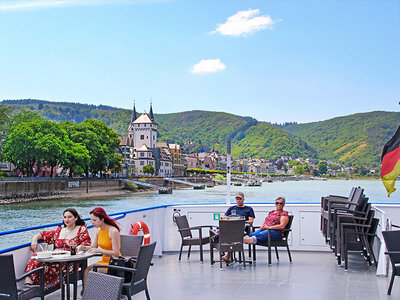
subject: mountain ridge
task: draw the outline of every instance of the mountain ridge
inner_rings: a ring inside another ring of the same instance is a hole
[[[247,157],[271,159],[276,159],[281,156],[306,157],[328,160],[344,163],[348,165],[359,164],[375,167],[379,166],[380,152],[384,144],[394,133],[400,121],[400,113],[380,111],[365,112],[331,118],[326,120],[306,123],[287,123],[288,125],[271,124],[270,122],[259,121],[249,116],[240,116],[224,112],[216,112],[200,110],[163,114],[154,114],[156,122],[159,123],[159,141],[182,144],[185,152],[208,151],[213,148],[225,154],[225,143],[228,139],[232,140],[232,157]],[[78,123],[87,118],[93,118],[104,122],[120,135],[126,135],[128,126],[131,119],[132,110],[100,105],[94,105],[66,102],[55,102],[43,100],[25,99],[18,100],[5,100],[0,103],[13,107],[15,112],[25,109],[35,111],[45,119],[53,121],[60,121],[67,120]]]

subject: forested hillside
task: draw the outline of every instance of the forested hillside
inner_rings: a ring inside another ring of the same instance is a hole
[[[307,142],[307,144],[317,151],[317,154],[320,159],[328,159],[348,164],[351,163],[359,163],[363,165],[368,165],[375,166],[379,165],[381,152],[384,144],[390,139],[400,124],[400,113],[376,111],[377,112],[360,113],[347,116],[339,117],[323,121],[303,124],[296,124],[278,127],[288,132],[293,136]]]
[[[159,141],[182,144],[186,152],[203,151],[208,151],[214,147],[221,152],[225,153],[227,140],[232,139],[232,157],[249,157],[274,159],[283,155],[297,157],[312,157],[350,164],[358,163],[367,166],[378,167],[383,144],[388,141],[400,123],[400,113],[392,112],[379,112],[361,113],[313,123],[299,124],[288,123],[284,126],[272,125],[266,122],[260,122],[250,117],[243,117],[221,112],[193,111],[179,113],[165,114],[155,114],[155,120],[159,125]],[[120,109],[108,106],[100,106],[65,102],[54,102],[26,99],[24,100],[5,100],[1,103],[11,106],[15,112],[25,109],[34,111],[48,120],[57,121],[67,120],[78,123],[89,118],[100,120],[112,128],[120,135],[126,135],[132,111],[128,109]]]

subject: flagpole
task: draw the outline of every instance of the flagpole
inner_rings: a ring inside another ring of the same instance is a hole
[[[226,204],[229,205],[230,205],[231,193],[231,142],[229,139],[227,142],[227,170],[226,168],[227,174],[227,193]]]

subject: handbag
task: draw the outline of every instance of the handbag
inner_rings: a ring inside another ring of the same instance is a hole
[[[125,267],[133,269],[135,264],[135,259],[133,258],[126,258],[121,256],[117,257],[118,258],[111,257],[109,264],[110,265]],[[115,276],[124,278],[124,283],[130,282],[132,278],[132,272],[128,272],[121,270],[119,270],[108,268],[107,274]]]

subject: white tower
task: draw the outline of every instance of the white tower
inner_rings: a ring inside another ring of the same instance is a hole
[[[149,148],[157,148],[157,123],[151,119],[149,115],[145,112],[131,124],[130,129],[133,134],[133,144],[135,148],[139,148],[144,145]]]

